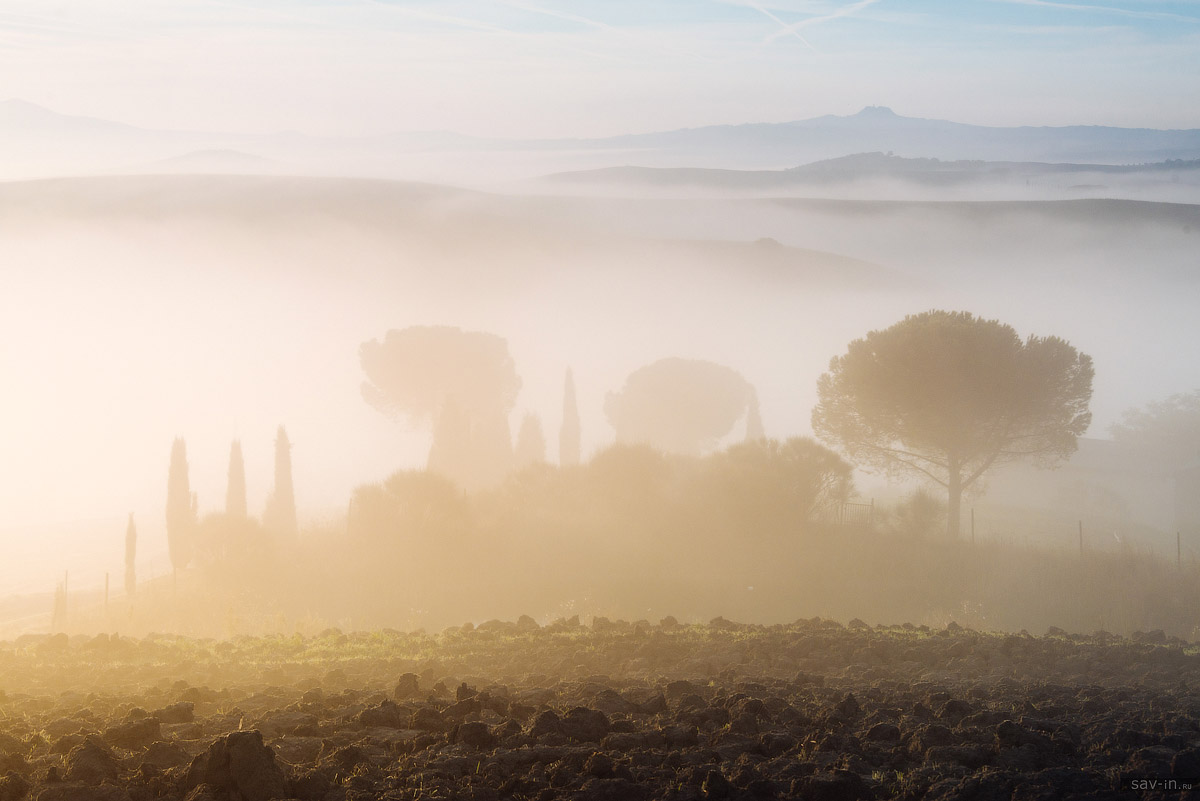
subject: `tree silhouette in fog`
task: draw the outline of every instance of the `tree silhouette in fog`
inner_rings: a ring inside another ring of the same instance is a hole
[[[741,532],[743,538],[767,539],[777,536],[793,536],[810,528],[822,511],[845,502],[853,492],[852,466],[837,454],[809,438],[793,438],[783,441],[762,438],[735,444],[704,459],[687,495],[695,500],[700,526],[711,526]]]
[[[225,511],[229,517],[247,517],[247,506],[244,464],[240,442],[236,440],[231,445],[228,472],[228,478]]]
[[[720,438],[728,434],[746,409],[751,396],[751,387],[739,373],[727,367],[701,360],[666,358],[632,372],[620,392],[607,394],[604,407],[605,413],[614,428],[619,442],[644,443],[668,452],[695,455],[714,448]]]
[[[518,431],[516,444],[514,450],[514,461],[516,469],[520,469],[546,462],[546,443],[540,419],[536,414],[526,414]]]
[[[568,368],[565,376],[564,387],[563,411],[559,439],[559,465],[563,467],[577,465],[581,462],[581,428],[577,405],[575,385],[572,370]]]
[[[432,444],[429,452],[426,469],[444,477],[468,475],[472,471],[471,434],[471,421],[452,398],[444,402],[434,424]]]
[[[298,532],[294,490],[292,476],[291,445],[285,428],[281,425],[278,429],[275,444],[275,456],[274,487],[268,498],[263,517],[263,525],[268,531],[288,539],[294,539]]]
[[[678,579],[724,599],[773,575],[790,578],[797,560],[809,554],[835,531],[817,512],[850,496],[851,466],[837,454],[807,438],[784,441],[758,440],[702,457],[664,453],[644,444],[613,443],[582,465],[567,469],[540,463],[510,474],[498,488],[469,494],[431,471],[400,471],[381,483],[356,488],[347,514],[347,537],[338,544],[348,558],[350,592],[361,594],[370,609],[445,609],[522,598],[516,605],[545,609],[579,597],[626,598],[639,610],[647,607],[639,595]]]
[[[278,568],[278,564],[272,564],[273,548],[272,537],[258,521],[245,515],[238,516],[225,513],[217,513],[204,516],[197,524],[194,551],[194,563],[204,570],[210,580],[238,585],[261,580],[263,569]],[[271,533],[279,534],[281,530],[277,529]]]
[[[1173,395],[1163,400],[1149,403],[1144,408],[1127,410],[1122,417],[1122,422],[1111,426],[1111,432],[1115,441],[1144,452],[1162,461],[1167,468],[1176,469],[1196,463],[1200,458],[1200,389],[1191,392]]]
[[[1092,390],[1092,360],[1060,338],[1031,336],[1023,342],[1012,327],[963,312],[932,311],[910,316],[891,327],[851,342],[845,355],[831,359],[829,371],[818,380],[818,403],[812,414],[813,429],[823,440],[840,445],[855,462],[891,473],[913,474],[932,480],[948,490],[947,531],[952,539],[959,534],[961,497],[993,464],[1027,458],[1047,467],[1074,452],[1091,419],[1088,406]]]
[[[429,465],[469,490],[498,483],[512,466],[512,445],[508,419],[521,386],[506,340],[496,335],[444,326],[417,326],[388,332],[382,341],[373,340],[360,345],[360,361],[367,378],[362,385],[363,399],[390,417],[404,417],[414,424],[431,424],[435,434]]]
[[[347,526],[349,535],[354,539],[371,543],[391,543],[419,551],[423,540],[431,540],[453,547],[469,525],[469,503],[453,483],[433,472],[404,470],[394,474],[381,484],[367,485],[357,488],[352,497]]]
[[[586,465],[586,477],[590,490],[598,505],[634,518],[645,519],[666,505],[669,489],[674,477],[674,465],[668,456],[649,445],[641,443],[631,444],[617,443],[597,453]]]
[[[182,438],[175,438],[172,447],[169,468],[166,513],[166,525],[169,553],[173,567],[177,570],[185,568],[191,559],[192,541],[197,520],[196,497],[190,490],[186,444]]]
[[[126,594],[132,597],[136,590],[136,553],[137,535],[133,513],[129,513],[125,539],[125,564],[124,583]]]
[[[946,532],[946,502],[925,487],[918,487],[893,506],[885,520],[885,528],[891,534],[912,539],[918,539],[928,535]]]

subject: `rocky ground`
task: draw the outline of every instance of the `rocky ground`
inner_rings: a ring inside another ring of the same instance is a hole
[[[1178,798],[1186,791],[1120,790],[1121,779],[1200,779],[1200,655],[1191,644],[1150,631],[1127,640],[1106,635],[1072,636],[1053,629],[1044,636],[983,634],[959,628],[873,627],[816,620],[769,627],[734,624],[719,618],[706,625],[564,619],[546,627],[526,618],[447,630],[439,634],[383,632],[208,641],[163,636],[27,637],[0,645],[0,801],[184,799],[539,799],[927,799]]]

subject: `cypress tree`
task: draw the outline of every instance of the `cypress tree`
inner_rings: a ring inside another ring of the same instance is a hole
[[[290,452],[291,446],[285,428],[281,425],[278,430],[275,442],[275,461],[274,488],[269,498],[264,516],[264,523],[269,530],[290,539],[296,537],[298,530],[292,475],[292,469]]]
[[[231,447],[228,471],[228,479],[226,499],[226,515],[232,518],[239,519],[247,517],[247,507],[244,465],[240,441],[233,440]]]
[[[135,567],[137,534],[134,522],[133,513],[130,513],[125,537],[125,574],[124,579],[126,594],[130,596],[134,595],[136,588],[136,576]]]
[[[194,493],[190,491],[186,445],[182,438],[176,438],[173,443],[168,478],[168,487],[166,513],[166,524],[169,552],[172,564],[176,570],[184,568],[190,562],[192,539],[196,522],[196,499]]]
[[[564,467],[579,464],[581,455],[581,431],[576,399],[575,387],[572,372],[569,367],[566,372],[564,391],[563,414],[559,438],[559,464]]]

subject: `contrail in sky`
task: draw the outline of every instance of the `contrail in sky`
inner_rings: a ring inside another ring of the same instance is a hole
[[[786,30],[780,35],[792,34],[805,45],[811,49],[815,49],[798,31],[790,26],[770,11],[753,0],[745,0],[746,5],[758,11],[777,23]],[[774,35],[767,40],[775,38]]]
[[[574,14],[543,8],[509,0],[501,0],[501,4],[528,12],[547,16],[584,25],[612,31],[620,32],[616,27],[596,20]]]
[[[1050,0],[992,0],[993,2],[1076,11],[1099,13],[1142,19],[1172,21],[1192,23],[1200,23],[1200,18],[1168,12],[1138,10],[1115,7],[1059,2],[1054,2]]]
[[[860,0],[854,3],[827,14],[807,18],[798,22],[784,25],[783,29],[768,36],[766,41],[772,41],[783,36],[795,35],[807,44],[809,43],[798,33],[801,29],[832,20],[853,15],[864,8],[874,4],[880,0]]]

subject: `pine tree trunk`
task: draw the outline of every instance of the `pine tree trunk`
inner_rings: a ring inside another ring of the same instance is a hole
[[[957,541],[960,535],[961,521],[961,509],[962,481],[958,464],[952,460],[949,466],[947,518],[947,536],[950,541]]]

